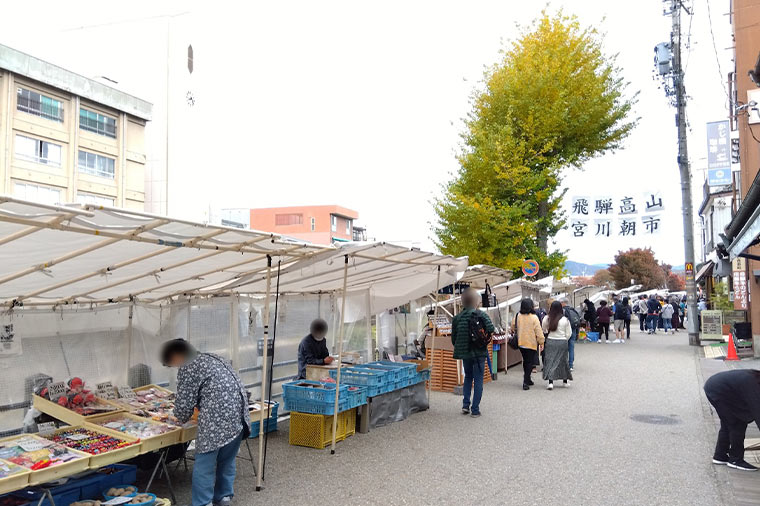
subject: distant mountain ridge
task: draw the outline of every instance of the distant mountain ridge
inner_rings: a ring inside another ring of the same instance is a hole
[[[564,267],[570,276],[586,276],[590,277],[600,270],[606,269],[612,264],[589,264],[567,260]],[[684,272],[685,268],[683,264],[675,266],[671,267],[673,272]]]
[[[564,266],[570,276],[593,276],[598,271],[608,268],[609,264],[589,264],[567,260]]]

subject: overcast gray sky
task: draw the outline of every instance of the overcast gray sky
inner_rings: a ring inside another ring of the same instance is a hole
[[[455,157],[471,92],[481,84],[484,66],[494,63],[502,46],[517,33],[515,23],[527,24],[541,13],[543,2],[447,1],[326,2],[149,2],[141,0],[129,3],[36,1],[33,19],[26,4],[14,3],[3,7],[10,21],[0,33],[0,41],[90,76],[105,74],[119,81],[119,87],[139,94],[160,70],[140,55],[160,56],[167,25],[160,15],[190,12],[173,21],[191,33],[196,63],[193,86],[196,97],[194,134],[187,142],[187,172],[170,182],[171,215],[202,220],[209,207],[254,207],[334,203],[358,210],[372,237],[432,248],[430,223],[434,220],[431,201],[457,167]],[[682,226],[674,112],[652,78],[653,45],[669,39],[670,20],[662,15],[662,1],[621,2],[568,0],[551,2],[549,9],[561,8],[607,33],[607,53],[617,53],[631,92],[642,92],[635,113],[643,119],[624,150],[590,162],[584,171],[567,174],[568,196],[660,190],[666,205],[663,234],[646,240],[576,240],[561,232],[558,242],[572,260],[590,263],[610,262],[618,249],[651,245],[660,259],[675,264],[683,263]],[[699,205],[705,165],[705,122],[726,118],[726,101],[709,27],[706,0],[695,0],[689,50],[685,51],[690,128],[690,150],[694,180],[695,207]],[[723,74],[732,69],[728,0],[712,1],[712,24]],[[103,57],[113,47],[113,62]],[[85,43],[82,34],[98,34]],[[123,49],[133,44],[133,58]]]

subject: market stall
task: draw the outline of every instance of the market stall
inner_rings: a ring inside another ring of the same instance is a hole
[[[281,385],[292,378],[296,346],[312,318],[321,317],[331,322],[328,339],[337,354],[345,346],[362,354],[363,361],[370,362],[374,353],[370,321],[373,315],[429,293],[455,281],[465,269],[467,261],[387,244],[349,244],[339,248],[314,246],[263,233],[203,225],[112,208],[93,206],[48,206],[0,197],[0,252],[7,260],[0,284],[0,302],[5,308],[0,317],[6,345],[2,350],[6,376],[0,387],[0,432],[10,436],[24,428],[24,413],[33,402],[34,385],[47,378],[59,382],[77,375],[93,385],[108,382],[130,388],[141,404],[141,387],[147,387],[154,398],[176,387],[175,375],[156,360],[161,342],[183,336],[202,351],[214,352],[232,361],[255,400],[277,398]],[[136,430],[138,410],[127,401],[114,402],[118,410],[88,414],[87,422],[98,431],[119,431],[124,441]],[[170,444],[169,438],[141,437],[141,449],[157,451]],[[261,433],[270,429],[273,408],[258,410]],[[184,428],[166,431],[179,442],[192,437]],[[148,419],[171,426],[170,419]],[[275,328],[281,342],[275,343]]]

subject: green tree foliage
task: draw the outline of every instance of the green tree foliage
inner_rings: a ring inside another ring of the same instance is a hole
[[[732,301],[730,301],[729,294],[729,285],[725,282],[719,282],[714,285],[710,300],[712,309],[724,311],[734,311],[734,305]]]
[[[665,271],[655,258],[653,252],[650,248],[636,248],[623,252],[619,252],[615,257],[615,263],[608,268],[609,272],[611,276],[615,287],[621,289],[631,285],[631,280],[636,284],[643,284],[643,290],[647,290],[665,287],[666,279]]]
[[[457,176],[446,185],[443,198],[434,202],[439,224],[434,228],[436,244],[444,254],[469,255],[471,263],[485,263],[517,271],[525,258],[534,258],[540,263],[542,272],[560,272],[566,256],[560,251],[549,251],[549,240],[566,224],[560,208],[562,171],[569,168],[580,168],[584,162],[601,154],[619,148],[637,122],[627,118],[636,97],[628,99],[623,95],[627,84],[622,79],[614,57],[606,57],[602,51],[602,38],[594,28],[582,27],[576,17],[545,12],[504,51],[502,60],[485,73],[484,89],[473,96],[473,107],[467,119]]]

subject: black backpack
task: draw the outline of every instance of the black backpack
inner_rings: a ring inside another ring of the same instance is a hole
[[[482,313],[476,310],[470,317],[468,324],[470,339],[470,347],[474,349],[486,348],[492,339],[492,334],[486,330],[485,321]]]
[[[574,331],[579,329],[581,318],[577,311],[574,308],[567,306],[564,312],[565,315],[568,319],[571,325],[571,327]]]

